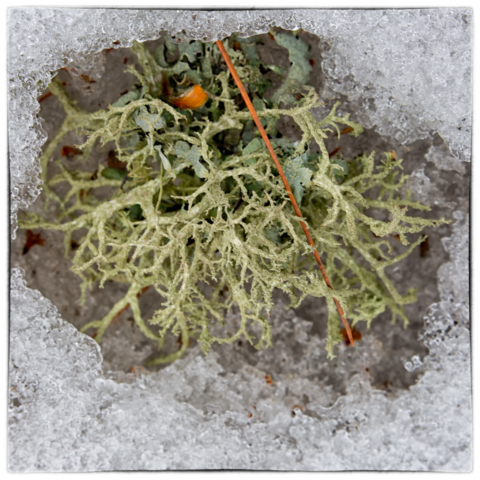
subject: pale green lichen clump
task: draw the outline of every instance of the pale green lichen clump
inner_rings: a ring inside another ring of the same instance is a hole
[[[154,360],[152,364],[173,361],[187,349],[189,336],[197,338],[206,353],[213,342],[230,343],[243,337],[260,349],[271,345],[271,328],[267,315],[273,305],[272,294],[276,287],[288,293],[294,308],[308,295],[326,298],[329,307],[327,351],[332,358],[334,345],[341,340],[339,317],[332,298],[337,298],[351,323],[370,322],[387,309],[408,323],[403,306],[416,300],[415,290],[402,297],[385,273],[385,268],[406,258],[424,237],[409,243],[406,234],[420,233],[425,226],[435,226],[446,222],[407,215],[409,211],[426,211],[430,208],[400,194],[407,176],[401,174],[402,162],[387,153],[376,165],[374,153],[347,160],[338,155],[330,159],[324,141],[329,134],[339,134],[339,125],[350,127],[352,136],[358,136],[363,129],[345,116],[336,115],[337,103],[325,119],[316,122],[311,111],[322,104],[313,88],[303,88],[311,71],[308,46],[294,34],[274,33],[276,41],[288,51],[292,65],[288,72],[275,65],[263,65],[256,50],[260,38],[244,39],[233,37],[224,42],[272,142],[323,260],[335,293],[330,290],[315,265],[313,255],[269,155],[214,44],[193,42],[178,45],[165,39],[153,54],[140,43],[133,46],[143,71],[128,68],[138,79],[139,85],[107,109],[88,114],[70,100],[60,82],[54,80],[49,89],[61,101],[67,116],[56,137],[52,140],[41,159],[46,201],[59,204],[58,220],[51,223],[33,214],[24,214],[21,227],[63,230],[67,256],[73,232],[85,232],[73,257],[73,268],[82,280],[82,302],[89,287],[111,280],[129,284],[128,292],[104,318],[86,324],[81,331],[95,329],[98,343],[113,318],[130,304],[136,324],[147,337],[157,341],[160,349],[168,331],[182,338],[180,351]],[[48,178],[49,160],[67,132],[74,130],[88,135],[88,139],[80,148],[87,159],[98,140],[102,144],[114,141],[118,159],[126,163],[126,170],[99,165],[96,176],[90,171],[71,171],[60,161],[61,172]],[[166,92],[174,81],[201,85],[211,98],[199,110],[180,110],[167,103]],[[152,287],[164,298],[152,318],[143,319],[137,296],[147,287]],[[223,324],[229,311],[237,307],[242,321],[236,334],[215,337],[211,331],[212,323]],[[303,132],[301,140],[295,143],[277,133],[277,123],[281,116],[291,117]],[[283,82],[269,99],[263,96],[269,84],[264,74],[271,69]],[[394,233],[407,248],[395,257],[391,244]],[[70,189],[65,196],[57,194],[55,185],[66,182]],[[111,196],[106,199],[95,194],[100,187],[111,187]],[[384,222],[368,216],[369,209],[384,213]],[[320,153],[309,153],[312,138],[319,147]]]

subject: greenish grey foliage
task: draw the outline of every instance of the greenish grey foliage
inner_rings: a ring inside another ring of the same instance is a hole
[[[113,180],[121,180],[125,178],[127,176],[128,172],[125,170],[123,170],[111,167],[109,167],[102,170],[101,175],[108,179]]]
[[[201,155],[201,151],[197,145],[190,145],[186,142],[182,141],[179,141],[175,143],[174,152],[178,158],[182,158],[186,160],[193,165],[196,175],[200,178],[204,178],[208,175],[208,170],[202,165],[200,161]]]
[[[154,147],[157,151],[161,160],[163,168],[167,171],[171,171],[171,165],[168,159],[164,154],[162,150],[160,145],[158,145]]]
[[[152,363],[171,362],[183,354],[193,336],[207,353],[212,343],[231,343],[243,337],[258,348],[271,346],[271,327],[268,320],[275,288],[288,293],[293,307],[298,306],[307,295],[326,298],[328,306],[327,352],[333,357],[333,347],[340,339],[341,323],[332,298],[337,298],[351,323],[370,322],[387,309],[407,323],[403,306],[416,300],[413,290],[402,296],[385,273],[386,268],[404,259],[425,237],[413,238],[427,226],[436,226],[446,221],[425,219],[408,213],[426,211],[430,208],[400,194],[407,178],[402,173],[402,162],[388,155],[378,163],[374,153],[351,159],[329,158],[324,139],[338,132],[341,125],[353,128],[352,135],[357,137],[363,129],[348,118],[336,115],[337,103],[322,121],[314,120],[312,109],[323,106],[312,88],[298,102],[290,93],[306,84],[310,71],[307,45],[296,35],[283,32],[274,34],[277,43],[286,48],[293,64],[271,99],[262,96],[268,86],[256,48],[262,37],[247,39],[233,38],[224,42],[239,75],[248,87],[294,192],[335,290],[329,290],[313,259],[312,252],[262,140],[254,128],[249,111],[238,107],[239,93],[214,44],[195,42],[178,45],[166,39],[153,54],[143,45],[136,42],[133,47],[143,71],[129,67],[128,71],[136,76],[140,85],[106,109],[88,114],[70,100],[60,82],[55,79],[49,88],[65,108],[66,119],[41,158],[47,208],[52,202],[57,205],[58,220],[49,222],[37,215],[27,212],[20,221],[24,229],[39,227],[63,231],[67,256],[73,234],[80,244],[73,255],[73,269],[82,279],[82,302],[88,289],[110,280],[128,284],[128,292],[104,318],[88,323],[82,330],[95,329],[98,343],[112,319],[129,304],[139,329],[161,347],[168,332],[181,337],[181,349]],[[86,159],[98,143],[114,142],[118,158],[126,164],[126,171],[98,166],[98,176],[89,171],[71,171],[60,161],[58,174],[50,174],[51,158],[64,136],[71,131],[84,132],[88,138],[81,148]],[[211,99],[197,111],[180,111],[170,105],[162,90],[162,83],[183,84],[194,81],[208,92]],[[148,323],[141,312],[137,297],[147,286],[156,290],[164,300]],[[302,130],[302,139],[295,143],[277,133],[277,121],[283,116],[291,118]],[[234,309],[242,317],[238,331],[214,336],[211,325],[224,323],[225,316]],[[396,255],[391,243],[397,234],[405,248]],[[58,184],[68,184],[68,194],[59,195]],[[320,153],[309,152],[310,141],[315,140]],[[296,102],[292,108],[279,108],[280,102]],[[111,197],[96,195],[109,186]]]
[[[271,99],[276,103],[284,102],[287,104],[292,103],[294,100],[292,93],[302,88],[308,81],[311,70],[311,66],[309,62],[309,46],[299,38],[287,33],[281,32],[273,34],[277,43],[288,50],[291,66],[286,79],[282,85],[275,93]]]
[[[135,122],[144,132],[148,132],[152,130],[156,130],[164,128],[166,126],[166,122],[160,113],[152,114],[148,112],[147,108],[144,106],[139,108],[135,117]]]
[[[287,159],[283,167],[285,175],[292,190],[296,201],[300,204],[302,200],[304,192],[304,187],[310,187],[310,180],[314,172],[307,167],[307,154],[303,154],[303,155]]]
[[[263,140],[257,137],[252,140],[242,151],[242,155],[247,155],[255,152],[263,147],[264,148],[265,148],[265,144]]]

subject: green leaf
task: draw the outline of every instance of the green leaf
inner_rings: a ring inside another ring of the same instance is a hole
[[[188,153],[190,149],[190,145],[187,142],[183,141],[177,141],[174,148],[174,151],[177,156],[184,157]]]
[[[294,195],[296,201],[300,205],[304,192],[304,187],[309,187],[313,173],[309,168],[305,167],[308,157],[307,153],[301,156],[288,159],[285,163],[283,168],[286,177]]]
[[[198,54],[203,54],[203,43],[197,40],[191,43],[183,43],[183,42],[179,44],[179,49],[180,53],[179,60],[182,60],[185,56],[190,63],[194,63],[199,57]]]
[[[243,149],[242,154],[243,155],[247,155],[253,153],[261,148],[265,146],[264,141],[257,137],[256,137]]]
[[[311,70],[311,66],[309,62],[309,46],[301,39],[287,33],[280,32],[278,33],[273,33],[277,44],[287,49],[289,54],[289,59],[291,63],[290,69],[284,82],[272,96],[272,101],[277,104],[282,101],[288,104],[293,102],[294,98],[291,92],[301,89],[308,81]]]
[[[173,42],[168,38],[166,38],[165,41],[165,46],[168,54],[171,55],[175,55],[179,46],[177,43]]]
[[[311,181],[310,182],[313,172],[309,169],[305,167],[299,169],[295,178],[291,185],[292,190],[295,198],[298,204],[300,204],[302,200],[304,192],[304,187],[308,187],[310,185]]]
[[[191,69],[185,72],[185,77],[187,81],[195,84],[200,85],[202,84],[202,78],[200,74],[196,71]]]
[[[255,191],[258,195],[262,192],[264,188],[262,184],[254,179],[253,177],[249,175],[245,175],[245,185],[248,191]]]
[[[122,107],[126,105],[132,101],[138,100],[140,96],[140,92],[137,90],[133,90],[121,96],[116,102],[112,104],[112,107]]]
[[[274,243],[278,246],[281,246],[282,242],[281,241],[279,232],[277,227],[273,226],[271,227],[265,227],[264,230],[264,234],[266,238]]]
[[[137,88],[134,89],[121,96],[116,102],[112,104],[112,107],[124,107],[129,103],[136,100],[142,99],[149,89],[145,84],[140,90]]]
[[[140,204],[135,204],[131,206],[129,210],[129,218],[132,220],[140,220],[142,216],[143,212],[142,208],[141,208]]]
[[[188,153],[185,157],[193,166],[196,174],[198,177],[203,178],[208,174],[208,170],[201,164],[200,159],[201,156],[199,146],[193,145]]]
[[[282,76],[288,71],[284,68],[276,65],[265,65],[265,67],[269,69],[275,73],[281,76]]]
[[[286,152],[288,152],[293,155],[295,148],[295,144],[290,140],[288,138],[280,137],[281,138],[272,139],[271,142],[275,146],[280,148]]]
[[[164,55],[165,47],[165,46],[162,42],[155,50],[153,54],[153,56],[156,61],[159,65],[161,67],[165,69],[167,69],[169,66],[165,59],[165,53]]]
[[[149,113],[148,109],[143,105],[137,112],[135,119],[135,123],[145,132],[148,132],[152,129],[158,129],[162,128],[166,126],[166,121],[160,113],[153,114]]]
[[[337,159],[333,162],[333,169],[336,176],[341,177],[348,175],[349,171],[348,165],[346,161],[342,159]]]
[[[242,38],[235,34],[234,38],[239,44],[242,51],[248,61],[249,64],[253,66],[260,66],[260,59],[257,51],[256,44],[259,42],[258,37]]]
[[[188,63],[184,62],[179,62],[175,64],[175,65],[172,69],[172,71],[176,74],[180,74],[188,70],[190,70],[190,67]]]
[[[199,147],[195,145],[190,147],[188,143],[183,141],[178,141],[175,145],[174,150],[177,155],[184,158],[192,164],[194,168],[196,175],[200,178],[205,178],[209,171],[204,167],[200,161],[201,156]]]
[[[143,85],[140,91],[139,95],[139,99],[142,99],[145,95],[145,94],[149,92],[149,87],[147,85]]]
[[[170,163],[168,159],[164,154],[160,145],[158,145],[154,147],[157,151],[159,155],[163,165],[163,168],[167,171],[171,171],[172,168]]]
[[[133,151],[137,149],[138,145],[141,140],[139,133],[135,131],[127,136],[126,137],[125,146],[126,148],[129,153],[133,153]]]
[[[128,174],[129,173],[125,170],[109,167],[102,170],[101,175],[106,178],[112,180],[123,180]]]

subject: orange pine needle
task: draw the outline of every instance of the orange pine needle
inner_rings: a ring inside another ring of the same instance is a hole
[[[295,212],[299,218],[303,218],[301,212],[295,199],[286,177],[265,131],[244,87],[221,41],[217,41],[216,43],[239,90],[256,125],[278,171],[289,197]],[[315,249],[313,252],[318,266],[327,285],[332,291],[333,289],[310,233],[305,223],[300,220],[300,224],[305,234],[309,244]],[[334,298],[335,305],[347,332],[348,337],[353,347],[354,339],[349,325],[346,319],[342,308],[338,300]]]
[[[341,131],[340,134],[342,135],[352,132],[354,129],[351,127],[347,127]]]
[[[39,104],[40,103],[42,102],[51,96],[52,96],[52,93],[50,92],[48,92],[46,93],[38,99]]]
[[[331,152],[329,152],[329,158],[330,158],[340,151],[341,149],[341,147],[338,147]]]

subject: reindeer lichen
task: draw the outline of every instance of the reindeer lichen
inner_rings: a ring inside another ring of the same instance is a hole
[[[20,223],[23,228],[55,229],[64,232],[66,255],[70,255],[70,242],[75,232],[83,235],[72,258],[73,269],[81,279],[81,301],[95,283],[102,288],[107,280],[129,284],[129,290],[104,318],[86,324],[81,331],[97,330],[95,338],[99,343],[113,318],[129,305],[139,329],[161,348],[168,331],[182,338],[180,351],[154,360],[153,365],[172,361],[184,354],[190,336],[197,339],[206,353],[214,342],[231,343],[243,336],[258,349],[271,346],[271,327],[268,320],[275,288],[287,293],[294,308],[308,295],[326,298],[328,306],[328,356],[333,357],[334,345],[341,340],[339,317],[333,301],[333,294],[314,265],[312,252],[265,147],[214,44],[196,41],[176,44],[165,38],[153,54],[138,42],[133,47],[143,71],[128,67],[139,83],[107,109],[88,114],[70,100],[59,80],[53,80],[49,90],[60,100],[67,117],[41,158],[46,206],[57,204],[58,218],[50,223],[37,214],[25,213]],[[287,49],[292,65],[288,72],[274,65],[263,65],[256,48],[259,38],[244,39],[234,36],[224,43],[268,133],[332,282],[335,295],[352,324],[362,321],[368,323],[387,309],[408,324],[403,306],[417,300],[414,289],[402,297],[384,271],[410,254],[425,239],[421,235],[411,243],[406,236],[446,222],[408,215],[409,211],[426,211],[430,208],[401,195],[406,178],[402,173],[402,161],[387,153],[380,162],[374,153],[347,160],[336,154],[331,159],[324,143],[329,134],[340,134],[339,126],[349,127],[353,136],[361,135],[362,127],[337,112],[338,102],[322,121],[315,120],[312,110],[322,105],[314,89],[304,86],[310,73],[307,45],[296,35],[283,32],[273,34],[278,43]],[[96,145],[114,142],[117,158],[126,165],[124,169],[99,165],[97,171],[73,171],[59,161],[60,173],[49,175],[50,159],[66,134],[73,131],[88,135],[87,141],[78,147],[87,160]],[[169,104],[174,84],[199,85],[210,95],[207,104],[196,110],[180,110]],[[143,318],[137,297],[149,286],[163,297],[154,315],[148,321]],[[234,308],[239,310],[242,324],[233,335],[216,336],[211,332],[213,323],[223,324],[228,313]],[[283,116],[292,118],[302,131],[302,139],[296,143],[278,133],[277,122]],[[282,79],[281,86],[268,98],[264,95],[270,84],[264,73],[269,69]],[[391,244],[394,233],[406,248],[396,256]],[[57,184],[68,184],[68,192],[60,196]],[[321,153],[312,153],[309,148],[313,138]]]

